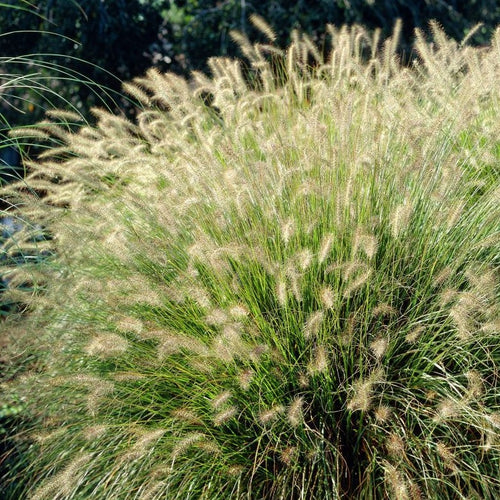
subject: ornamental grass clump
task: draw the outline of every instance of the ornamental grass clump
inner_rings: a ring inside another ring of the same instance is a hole
[[[33,442],[18,475],[24,497],[34,499],[337,499],[497,498],[500,494],[500,351],[499,270],[500,256],[499,125],[500,29],[488,48],[474,49],[448,39],[434,23],[432,46],[417,30],[414,65],[402,67],[395,54],[398,32],[384,43],[359,28],[328,28],[332,48],[324,57],[306,36],[295,32],[286,51],[270,44],[254,44],[235,33],[248,63],[222,58],[210,59],[211,77],[194,72],[190,81],[153,70],[124,88],[144,105],[133,122],[97,109],[98,126],[71,133],[53,119],[35,128],[63,142],[42,155],[26,183],[45,195],[35,199],[19,184],[4,194],[51,230],[56,257],[39,265],[45,290],[27,299],[31,312],[23,326],[39,353],[47,352],[34,373],[12,382],[30,395],[35,428],[21,436]]]

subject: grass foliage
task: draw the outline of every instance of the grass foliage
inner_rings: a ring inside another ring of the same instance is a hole
[[[29,218],[49,227],[58,257],[16,270],[21,281],[32,275],[44,291],[25,298],[32,312],[22,326],[38,356],[36,372],[18,377],[12,384],[29,399],[34,427],[18,437],[31,443],[17,474],[18,494],[31,499],[337,499],[499,498],[500,492],[500,325],[498,268],[500,261],[499,121],[500,29],[488,48],[474,49],[448,39],[434,23],[432,46],[417,32],[413,67],[401,67],[395,54],[399,25],[385,43],[357,28],[328,28],[333,45],[325,58],[304,34],[294,33],[292,44],[284,51],[272,45],[273,32],[258,18],[255,23],[271,41],[254,45],[237,33],[233,34],[249,62],[211,58],[212,77],[195,72],[190,81],[152,70],[124,88],[144,105],[135,122],[96,109],[97,126],[71,131],[72,113],[54,111],[46,122],[16,134],[53,141],[25,182],[6,187],[3,194]]]

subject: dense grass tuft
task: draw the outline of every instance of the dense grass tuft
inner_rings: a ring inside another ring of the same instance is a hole
[[[64,145],[49,149],[26,182],[46,196],[35,200],[20,186],[10,186],[7,195],[50,229],[58,256],[37,266],[46,291],[33,296],[25,329],[38,353],[48,350],[37,373],[16,379],[16,389],[31,395],[33,419],[40,423],[30,434],[32,459],[21,473],[23,494],[33,499],[174,499],[497,498],[500,494],[500,335],[498,266],[500,262],[499,121],[500,29],[487,49],[473,49],[448,40],[434,24],[434,45],[428,45],[418,32],[416,47],[419,55],[411,69],[400,65],[394,53],[397,33],[382,45],[358,28],[329,29],[333,46],[325,60],[307,37],[296,33],[289,49],[253,44],[235,34],[249,60],[244,73],[240,61],[211,59],[212,78],[196,73],[191,81],[151,71],[125,88],[145,106],[134,123],[97,109],[98,125],[73,134],[58,123],[58,115],[35,131],[56,137]]]

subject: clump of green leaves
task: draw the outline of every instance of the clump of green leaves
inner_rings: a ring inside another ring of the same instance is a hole
[[[55,134],[64,144],[47,152],[27,181],[35,190],[43,186],[45,198],[33,200],[14,184],[5,195],[21,202],[51,230],[59,257],[40,265],[47,291],[32,298],[34,313],[26,321],[26,332],[43,332],[34,343],[39,353],[50,346],[42,374],[21,378],[16,389],[29,388],[33,396],[31,410],[41,423],[31,433],[33,455],[23,492],[34,498],[232,499],[237,498],[495,498],[500,492],[498,465],[500,457],[499,324],[499,190],[495,171],[498,103],[500,30],[486,51],[459,46],[432,24],[436,44],[431,48],[417,31],[419,61],[412,70],[401,66],[394,54],[400,25],[384,44],[357,28],[328,29],[334,44],[325,60],[306,35],[292,34],[293,42],[285,51],[273,45],[274,32],[259,17],[252,20],[271,42],[252,45],[242,34],[232,34],[249,60],[250,84],[238,60],[210,59],[211,77],[195,72],[191,81],[152,70],[125,88],[145,106],[134,123],[97,109],[98,126],[72,134],[57,124],[58,117],[39,126],[33,134]]]

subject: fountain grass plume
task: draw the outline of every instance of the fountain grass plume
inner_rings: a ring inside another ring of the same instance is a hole
[[[499,283],[498,93],[500,29],[487,49],[474,49],[447,39],[434,23],[435,44],[431,47],[418,32],[414,66],[402,67],[395,54],[397,34],[382,45],[360,28],[328,28],[333,46],[324,58],[306,36],[296,33],[286,51],[237,38],[249,59],[245,71],[238,60],[210,59],[211,77],[196,72],[190,81],[152,70],[125,88],[145,105],[133,122],[96,109],[98,124],[75,133],[56,128],[64,144],[45,153],[26,182],[35,188],[40,184],[48,195],[33,201],[20,185],[9,186],[7,195],[32,208],[51,230],[58,256],[39,265],[46,289],[31,299],[33,311],[24,325],[27,335],[38,332],[32,348],[48,351],[42,368],[13,382],[19,391],[29,391],[36,426],[27,438],[33,441],[21,480],[26,498],[244,499],[429,498],[495,498],[500,494]]]

